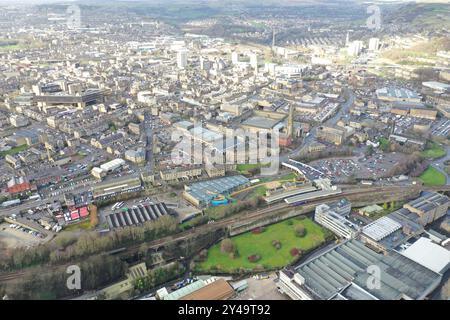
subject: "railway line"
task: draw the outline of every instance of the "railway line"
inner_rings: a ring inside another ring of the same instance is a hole
[[[248,212],[220,220],[210,224],[203,225],[172,235],[148,242],[148,249],[158,249],[166,245],[176,242],[182,241],[199,234],[212,232],[229,227],[237,223],[243,224],[247,223],[275,215],[280,211],[285,209],[294,208],[294,207],[282,201],[281,203],[270,205],[252,212]],[[315,200],[310,200],[303,204],[301,208],[306,211],[313,210],[315,206],[321,203],[332,201],[351,196],[354,197],[371,194],[374,199],[382,195],[391,195],[400,192],[415,192],[427,190],[440,191],[449,191],[448,186],[432,188],[427,188],[419,186],[392,186],[386,187],[380,186],[375,187],[361,187],[344,189],[342,193],[332,195]],[[113,250],[100,254],[105,255],[113,254],[122,257],[130,256],[138,252],[141,246],[141,243],[131,246]],[[0,283],[17,279],[24,276],[33,270],[26,269],[8,273],[0,274]],[[58,266],[53,266],[49,269],[55,269],[69,264],[63,264]]]

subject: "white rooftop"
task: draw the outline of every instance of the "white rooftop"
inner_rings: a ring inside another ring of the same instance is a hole
[[[445,272],[447,267],[450,263],[450,251],[443,247],[439,245],[434,243],[428,238],[421,237],[414,243],[401,253],[404,256],[420,264],[433,271],[438,273]]]
[[[433,81],[429,81],[427,82],[423,82],[422,85],[433,89],[443,90],[447,90],[450,89],[450,85],[445,83]]]

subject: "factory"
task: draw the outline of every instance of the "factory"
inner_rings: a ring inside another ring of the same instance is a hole
[[[366,245],[379,252],[386,252],[392,249],[399,249],[412,238],[418,236],[424,232],[424,227],[436,220],[444,216],[447,212],[450,200],[444,195],[437,193],[431,192],[425,194],[418,198],[405,204],[402,208],[376,220],[363,228],[361,234],[361,239]]]
[[[186,185],[183,194],[183,198],[198,207],[207,207],[211,205],[215,198],[221,197],[223,198],[233,192],[248,186],[250,185],[250,181],[242,175],[238,175],[234,176],[225,177],[206,181],[197,182],[190,185]]]
[[[280,272],[280,280],[277,285],[280,291],[286,294],[295,300],[423,300],[437,288],[442,279],[442,275],[431,270],[395,251],[389,251],[385,254],[376,253],[367,247],[359,240],[353,239],[342,243],[309,260],[293,269],[286,268]],[[374,284],[370,277],[374,274],[369,272],[371,268],[379,271],[380,276]]]
[[[392,102],[399,101],[411,102],[420,103],[422,99],[420,95],[415,92],[405,88],[385,87],[380,89],[376,90],[376,94],[378,99],[382,101]]]
[[[142,205],[134,206],[131,208],[122,208],[119,212],[114,212],[106,216],[106,220],[110,228],[111,229],[142,224],[150,221],[154,221],[163,216],[171,214],[170,210],[168,208],[164,202],[159,203],[153,203],[155,204],[146,203]]]

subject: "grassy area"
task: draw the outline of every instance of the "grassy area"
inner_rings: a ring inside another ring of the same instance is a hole
[[[249,173],[249,171],[255,169],[263,167],[267,167],[271,164],[265,164],[258,163],[254,164],[239,164],[236,166],[236,170],[241,173]]]
[[[265,196],[267,189],[265,185],[261,185],[261,186],[256,187],[252,192],[250,196],[250,198],[258,197],[261,196]]]
[[[220,243],[215,245],[209,249],[207,259],[197,265],[197,271],[206,271],[215,269],[219,271],[228,272],[233,272],[240,268],[251,269],[258,265],[262,265],[266,269],[280,268],[294,262],[298,257],[292,256],[290,252],[294,247],[304,252],[320,246],[325,240],[328,232],[310,219],[306,218],[301,220],[297,218],[292,218],[266,227],[262,233],[256,234],[249,232],[230,238],[238,250],[238,256],[234,258],[230,258],[228,254],[220,252]],[[297,237],[295,231],[295,225],[303,225],[306,231],[305,237]],[[260,255],[261,259],[255,263],[249,262],[248,257],[255,254]],[[281,242],[281,248],[277,250],[272,244],[273,239]]]
[[[446,183],[446,179],[445,175],[435,168],[431,166],[429,166],[419,178],[424,184],[428,186],[439,185],[445,185]]]
[[[294,180],[297,176],[298,175],[294,172],[290,173],[280,177],[280,178],[277,180],[282,182],[286,181],[290,181]]]
[[[268,177],[270,176],[259,178],[259,179],[261,183],[269,182],[274,181],[284,182],[289,181],[293,181],[297,176],[298,175],[294,172],[292,172],[279,177]]]
[[[382,137],[378,139],[378,141],[380,144],[380,146],[381,150],[386,151],[387,151],[390,145],[390,141],[386,138],[384,137]]]
[[[25,150],[29,147],[28,146],[27,144],[23,144],[23,145],[18,146],[10,149],[10,150],[0,152],[0,156],[13,155]]]
[[[428,159],[434,159],[442,157],[446,155],[446,152],[444,148],[438,144],[434,142],[428,144],[426,149],[421,153],[422,155],[423,156]]]

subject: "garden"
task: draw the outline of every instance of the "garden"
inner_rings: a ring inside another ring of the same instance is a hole
[[[234,273],[241,271],[258,271],[276,269],[290,264],[298,260],[302,255],[324,243],[331,233],[320,226],[308,218],[302,216],[293,218],[265,227],[259,227],[240,235],[222,240],[220,243],[216,244],[209,249],[201,252],[195,259],[195,271],[213,272]]]

